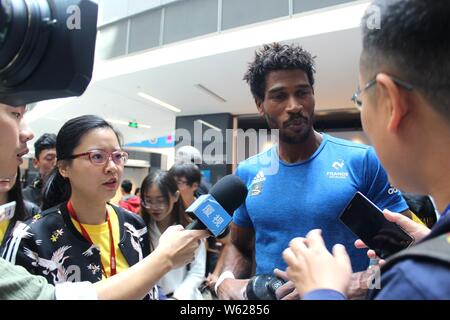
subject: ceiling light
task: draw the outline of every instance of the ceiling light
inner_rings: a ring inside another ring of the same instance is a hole
[[[207,88],[201,84],[196,84],[195,87],[201,90],[209,95],[220,102],[224,103],[227,102],[224,98],[220,96],[211,90]]]
[[[181,110],[171,105],[156,98],[147,94],[142,92],[138,92],[137,94],[141,97],[159,105],[165,108],[177,113],[181,112]]]

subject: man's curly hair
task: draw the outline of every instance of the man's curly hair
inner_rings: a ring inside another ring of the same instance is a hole
[[[249,84],[253,96],[256,102],[260,102],[264,100],[266,81],[266,77],[270,71],[287,70],[293,70],[298,69],[302,70],[307,74],[311,87],[314,87],[315,59],[312,55],[300,46],[292,44],[290,45],[283,45],[279,43],[265,44],[259,51],[256,51],[254,61],[250,63],[247,71],[243,79]]]

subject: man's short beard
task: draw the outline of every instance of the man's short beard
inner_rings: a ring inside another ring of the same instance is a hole
[[[291,136],[285,134],[284,131],[285,130],[280,130],[280,137],[279,135],[280,141],[281,141],[287,144],[301,144],[305,143],[310,136],[313,131],[312,130],[308,130],[299,135]]]
[[[301,144],[305,142],[310,136],[313,133],[312,126],[311,124],[306,131],[301,133],[301,134],[293,136],[290,136],[285,134],[285,130],[283,128],[279,128],[275,121],[267,115],[264,115],[265,119],[268,125],[271,129],[278,129],[279,131],[279,138],[283,143],[290,144]]]

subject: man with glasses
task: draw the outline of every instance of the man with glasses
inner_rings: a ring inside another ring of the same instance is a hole
[[[33,160],[34,167],[38,170],[39,176],[28,186],[23,191],[23,195],[24,199],[42,208],[42,189],[50,174],[55,167],[56,163],[56,134],[45,133],[34,143],[35,157]]]
[[[189,163],[184,164],[176,163],[170,170],[171,173],[175,178],[185,208],[189,207],[196,199],[198,196],[197,191],[201,182],[202,175],[199,169],[196,165]]]
[[[360,61],[360,83],[363,89],[355,94],[354,99],[362,109],[361,118],[364,130],[370,138],[379,157],[388,172],[390,181],[403,190],[432,196],[440,213],[440,218],[431,230],[391,212],[383,212],[387,219],[398,224],[416,240],[415,245],[389,258],[381,268],[381,284],[379,288],[370,292],[369,298],[382,300],[403,299],[411,300],[434,299],[450,299],[450,108],[450,8],[448,0],[374,0],[373,5],[379,8],[381,29],[369,29],[367,22],[370,17],[368,13],[363,20],[363,50]],[[344,299],[347,295],[351,269],[346,248],[337,245],[330,254],[324,244],[320,231],[314,230],[305,238],[294,239],[283,255],[289,266],[288,275],[294,282],[301,297],[305,299]],[[325,238],[328,231],[322,231]],[[369,251],[370,257],[375,254]]]
[[[265,118],[270,128],[279,130],[279,145],[240,164],[236,173],[247,185],[249,192],[245,204],[235,212],[231,229],[231,244],[226,247],[227,252],[224,270],[231,272],[223,273],[216,283],[219,296],[224,299],[243,299],[242,293],[248,280],[242,280],[252,275],[253,256],[255,252],[256,274],[273,274],[284,278],[286,265],[282,258],[282,253],[293,237],[306,235],[310,230],[318,228],[326,230],[325,241],[328,247],[343,242],[349,249],[354,272],[365,271],[370,262],[364,251],[353,247],[356,237],[339,220],[339,214],[357,191],[362,192],[380,207],[399,212],[410,213],[406,204],[399,193],[390,192],[391,188],[386,174],[372,148],[316,132],[313,125],[315,102],[314,80],[315,62],[311,54],[298,46],[274,43],[265,46],[257,52],[244,78],[249,84],[260,115]],[[294,298],[293,284],[289,282],[277,290],[278,297]],[[265,159],[271,159],[273,168],[278,167],[278,172],[266,172],[262,166],[254,163],[266,163]],[[356,284],[361,273],[354,276]]]

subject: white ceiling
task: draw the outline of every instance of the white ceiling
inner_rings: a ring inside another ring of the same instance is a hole
[[[70,100],[64,105],[54,108],[49,108],[37,117],[32,117],[30,125],[37,137],[46,132],[57,132],[63,123],[73,117],[84,114],[96,114],[103,117],[126,121],[135,120],[139,123],[150,125],[151,129],[135,129],[115,124],[125,137],[125,142],[135,142],[168,134],[174,131],[176,116],[219,113],[228,112],[234,115],[257,113],[248,86],[242,79],[249,61],[253,59],[254,52],[258,45],[248,48],[226,52],[209,56],[151,68],[93,82],[82,97]],[[359,27],[345,30],[285,41],[298,43],[317,57],[316,91],[316,110],[345,109],[353,107],[350,98],[358,83],[358,64],[361,47]],[[182,110],[178,115],[138,96],[139,91],[149,94]],[[201,84],[225,99],[226,103],[220,102],[197,88],[195,84]]]

